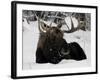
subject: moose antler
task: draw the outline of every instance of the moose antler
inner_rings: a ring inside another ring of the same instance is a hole
[[[76,31],[82,28],[81,23],[79,18],[76,19],[77,18],[73,17],[72,18],[72,13],[71,15],[66,17],[66,18],[62,18],[62,20],[64,20],[67,27],[69,29],[67,30],[61,30],[65,33],[71,33]],[[37,13],[34,13],[38,21],[38,25],[40,32],[44,32],[45,33],[48,27],[49,29],[53,24],[53,22],[50,22],[50,24],[48,24],[48,21],[45,21],[39,18],[36,14]],[[70,27],[72,28],[69,28],[68,21],[67,21],[64,19],[68,18],[69,17],[71,25]],[[55,27],[61,28],[62,26],[62,22],[59,22],[58,25],[56,23],[57,26]],[[56,15],[54,19],[56,18],[58,17],[56,17],[58,13],[56,13]],[[76,23],[77,23],[76,27],[75,25]],[[76,22],[75,24],[75,19],[76,21]]]
[[[71,23],[71,30],[69,27],[67,23],[66,24],[67,28],[68,26],[68,30],[63,30],[63,32],[67,33],[71,33],[76,31],[80,29],[79,19],[78,21],[77,19],[78,23],[77,27],[74,26],[74,21],[73,23],[72,17],[70,17]]]
[[[34,13],[38,21],[38,25],[39,31],[44,33],[51,27],[53,26],[51,25],[56,26],[57,26],[57,24],[50,21],[44,21],[44,20],[39,18],[36,14],[34,11]]]
[[[73,19],[70,15],[71,25],[71,30],[69,27],[67,23],[66,24],[67,28],[68,26],[68,30],[63,30],[63,32],[67,33],[71,33],[76,31],[80,29],[81,28],[80,24],[80,20],[78,18],[77,20],[78,24],[75,28]],[[66,22],[66,21],[65,20],[65,22]]]
[[[34,15],[35,15],[38,22],[38,27],[40,32],[44,32],[45,34],[46,31],[44,27],[43,28],[44,24],[43,21],[37,16],[35,12],[34,11]]]

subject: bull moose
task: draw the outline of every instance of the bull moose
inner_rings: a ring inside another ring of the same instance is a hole
[[[36,63],[49,63],[56,64],[60,62],[60,61],[64,59],[68,60],[69,59],[78,60],[76,61],[86,59],[86,56],[83,50],[80,45],[76,42],[68,43],[67,42],[63,37],[64,36],[64,32],[66,32],[68,31],[62,31],[60,28],[62,27],[61,23],[56,26],[50,26],[45,23],[45,21],[38,19],[39,29],[40,33],[39,40],[37,45],[36,56]],[[69,30],[68,32],[69,33]]]

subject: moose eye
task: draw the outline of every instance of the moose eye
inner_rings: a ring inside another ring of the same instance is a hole
[[[56,33],[59,33],[59,30],[56,30]]]

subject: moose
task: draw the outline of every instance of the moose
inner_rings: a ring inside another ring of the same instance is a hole
[[[40,19],[38,19],[38,26],[40,33],[39,40],[37,45],[36,56],[36,63],[47,63],[58,64],[61,60],[65,59],[67,60],[71,59],[79,61],[79,60],[83,60],[87,58],[84,51],[78,43],[76,42],[67,43],[67,41],[63,38],[64,34],[64,32],[68,32],[69,33],[74,31],[72,30],[77,30],[77,28],[75,29],[73,29],[69,31],[62,31],[61,29],[62,25],[61,23],[56,26],[47,25],[46,22]],[[73,22],[72,25],[73,27]]]

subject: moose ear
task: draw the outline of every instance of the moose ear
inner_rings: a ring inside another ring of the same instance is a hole
[[[46,33],[46,32],[49,27],[46,23],[45,21],[41,20],[40,20],[38,25],[40,32]]]
[[[63,27],[62,26],[62,23],[60,21],[57,26],[59,28]]]
[[[49,27],[45,22],[41,22],[41,26],[44,28],[49,28]]]

